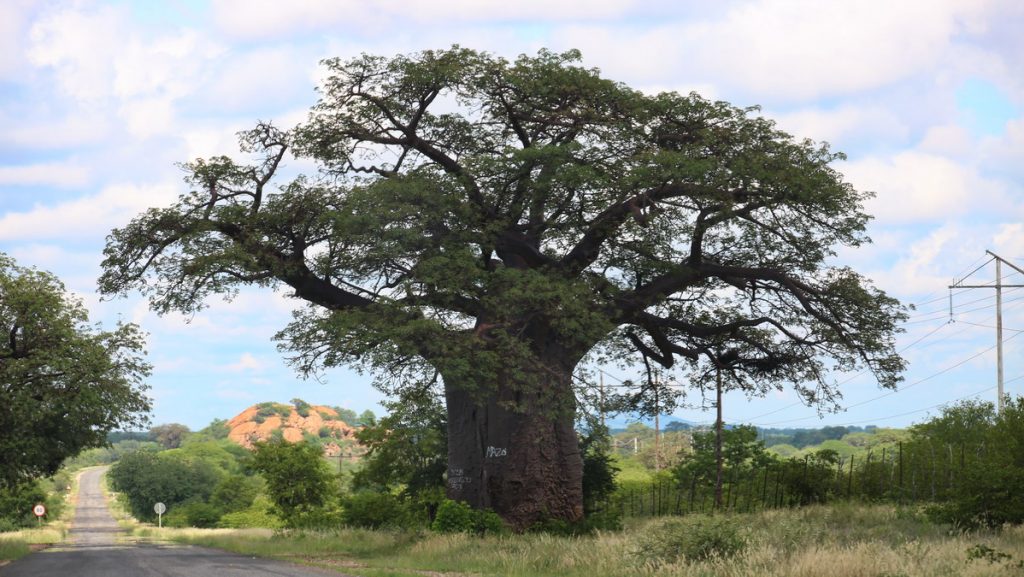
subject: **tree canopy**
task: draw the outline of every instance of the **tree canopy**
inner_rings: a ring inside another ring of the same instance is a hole
[[[144,337],[135,325],[120,323],[114,331],[103,331],[89,324],[85,307],[68,293],[61,282],[52,274],[19,266],[10,258],[0,253],[0,408],[0,485],[12,485],[29,478],[53,474],[65,460],[84,449],[106,445],[108,433],[116,429],[140,427],[145,424],[150,405],[143,380],[149,373],[149,366],[143,359]]]
[[[578,518],[582,462],[572,427],[574,374],[585,357],[663,367],[705,388],[712,373],[755,394],[791,385],[809,402],[831,407],[841,395],[830,372],[869,369],[883,386],[895,387],[904,364],[892,346],[903,308],[857,273],[835,263],[836,247],[868,243],[862,204],[869,194],[855,190],[831,165],[843,157],[822,144],[796,140],[750,109],[678,93],[643,94],[579,64],[579,52],[544,52],[511,60],[457,47],[405,56],[326,60],[328,76],[307,121],[287,132],[264,122],[240,136],[249,163],[221,156],[184,163],[189,190],[172,208],[152,209],[110,235],[100,285],[107,295],[142,290],[157,311],[197,311],[211,295],[231,296],[242,286],[286,287],[306,304],[277,338],[301,373],[349,363],[376,371],[380,388],[393,393],[426,379],[443,386],[448,409],[449,495],[496,509],[519,525],[547,512],[558,517]],[[321,171],[282,182],[279,173],[290,154],[317,162]]]

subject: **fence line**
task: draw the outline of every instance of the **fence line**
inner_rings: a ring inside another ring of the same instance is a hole
[[[838,499],[892,502],[906,504],[939,500],[955,490],[961,480],[984,455],[985,446],[947,445],[938,447],[930,443],[914,443],[908,446],[901,442],[896,447],[869,451],[864,458],[826,458],[819,454],[761,465],[743,465],[727,467],[723,482],[721,510],[743,512],[830,502]],[[675,479],[660,479],[647,484],[634,483],[620,488],[611,498],[587,504],[590,511],[617,510],[624,516],[647,516],[674,515],[715,510],[715,470],[688,470],[685,465],[676,469]]]

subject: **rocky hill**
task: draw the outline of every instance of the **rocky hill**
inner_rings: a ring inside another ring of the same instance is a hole
[[[361,453],[354,436],[357,429],[341,420],[337,411],[327,406],[312,405],[302,402],[293,405],[280,403],[266,402],[251,406],[227,422],[229,439],[247,448],[252,448],[253,443],[268,440],[278,436],[290,442],[298,442],[304,440],[315,441],[322,445],[327,456],[356,456]]]

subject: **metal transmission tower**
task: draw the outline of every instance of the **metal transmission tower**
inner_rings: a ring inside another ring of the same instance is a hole
[[[1024,270],[989,250],[985,252],[993,258],[977,268],[962,279],[954,279],[954,283],[948,287],[950,291],[950,317],[953,313],[953,306],[952,302],[953,296],[952,289],[957,288],[969,289],[984,288],[994,288],[996,292],[996,324],[997,358],[997,377],[998,395],[997,406],[999,413],[1003,411],[1004,397],[1003,347],[1002,328],[1002,288],[1023,288],[1023,284],[1002,284],[1002,270],[1001,265],[1005,264],[1023,275]],[[964,284],[965,280],[993,260],[996,264],[995,271],[995,284],[972,285]]]

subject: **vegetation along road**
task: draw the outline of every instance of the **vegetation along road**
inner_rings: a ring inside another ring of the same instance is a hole
[[[336,573],[233,554],[216,550],[189,546],[128,543],[118,538],[120,529],[108,510],[105,497],[100,488],[100,479],[104,469],[92,469],[83,473],[80,482],[79,499],[68,543],[23,558],[0,569],[0,577],[40,576],[113,577],[127,576],[196,577],[214,575],[221,577],[245,576],[308,577]]]

